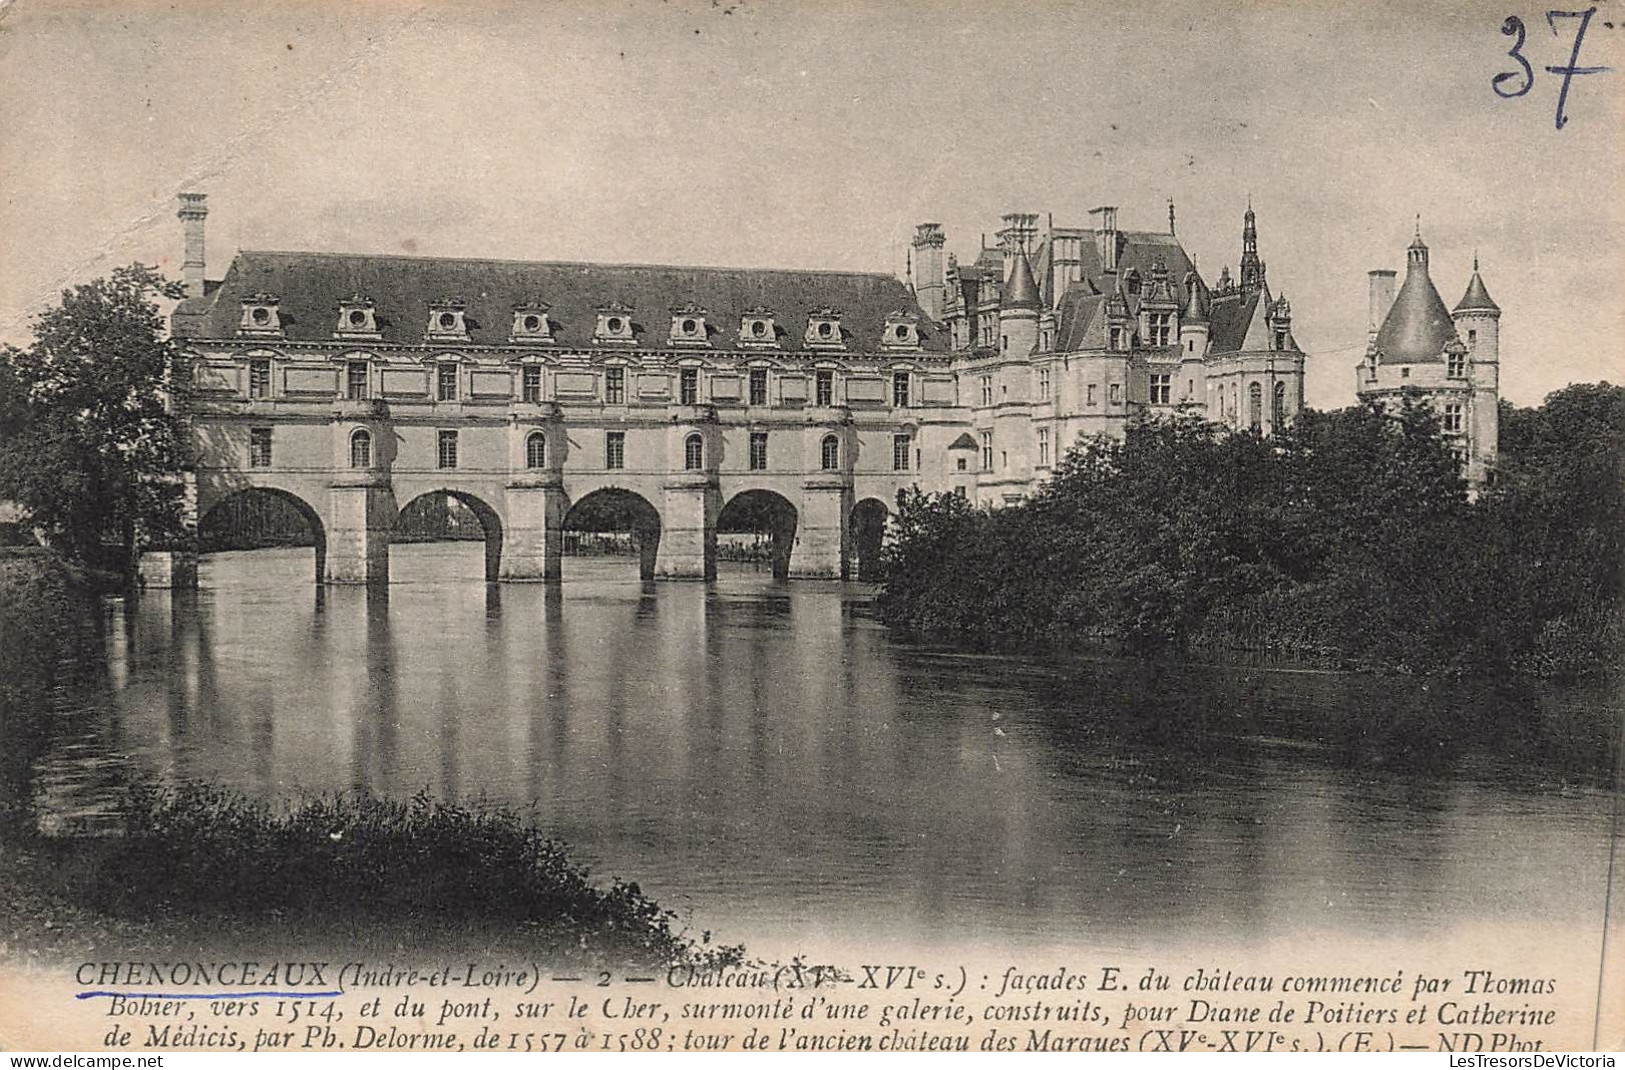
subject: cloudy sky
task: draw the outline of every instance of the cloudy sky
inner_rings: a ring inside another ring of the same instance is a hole
[[[1568,62],[1576,20],[1547,25],[1545,7],[1457,2],[1134,0],[1069,5],[1058,0],[549,2],[376,0],[221,4],[192,0],[0,0],[0,339],[27,341],[27,318],[62,287],[138,258],[179,272],[178,190],[207,191],[209,274],[219,276],[238,247],[900,271],[914,223],[940,221],[962,257],[1011,209],[1051,213],[1059,225],[1086,225],[1089,207],[1115,203],[1126,229],[1162,229],[1173,197],[1180,236],[1209,280],[1239,257],[1241,215],[1251,195],[1272,287],[1292,297],[1297,338],[1310,354],[1309,401],[1324,406],[1347,403],[1366,336],[1366,270],[1400,267],[1418,214],[1445,301],[1461,296],[1474,248],[1503,314],[1503,393],[1525,405],[1571,380],[1622,379],[1622,84],[1619,70],[1574,79],[1561,132],[1553,122],[1561,80],[1541,68]],[[1625,2],[1602,0],[1582,44],[1581,65],[1625,66]],[[1510,101],[1491,92],[1492,76],[1517,69],[1500,26],[1509,13],[1526,20],[1534,86]]]

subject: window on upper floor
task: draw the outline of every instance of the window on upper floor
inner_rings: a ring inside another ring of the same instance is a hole
[[[1121,385],[1117,383],[1112,383],[1109,387],[1109,400],[1112,405],[1117,405],[1121,403]]]
[[[981,405],[990,407],[993,403],[993,381],[991,375],[982,375],[979,381],[980,385]]]
[[[1093,406],[1097,404],[1096,390],[1097,390],[1096,384],[1091,383],[1086,386],[1086,405]]]
[[[1468,332],[1467,344],[1470,349],[1476,346],[1477,337],[1477,333],[1476,329],[1469,329]]]
[[[912,445],[911,437],[906,434],[898,434],[893,436],[893,465],[894,471],[908,471],[910,467],[910,457]]]
[[[1466,364],[1466,354],[1462,352],[1452,352],[1447,353],[1447,376],[1453,378],[1461,378],[1465,376]]]
[[[910,403],[910,374],[905,371],[893,372],[892,381],[892,401],[894,407],[908,407]]]
[[[605,434],[605,468],[614,470],[625,469],[625,433],[620,431],[610,431]]]
[[[984,471],[991,471],[993,467],[993,436],[991,431],[982,431],[980,435],[981,457],[981,466]]]
[[[1037,372],[1038,386],[1038,395],[1040,400],[1048,400],[1051,395],[1051,370],[1048,366],[1039,368]]]
[[[768,469],[768,434],[764,432],[751,432],[749,437],[748,464],[750,470],[760,471]]]
[[[529,433],[526,440],[526,467],[532,469],[540,469],[546,467],[546,434],[540,430]]]
[[[1169,312],[1158,312],[1149,314],[1149,344],[1153,346],[1167,346],[1173,343],[1173,314]]]
[[[346,396],[351,400],[363,400],[369,397],[369,368],[367,362],[353,361],[347,363],[346,372]]]
[[[821,468],[826,471],[838,470],[840,465],[840,446],[838,437],[831,433],[823,438],[821,444]]]
[[[1286,395],[1287,391],[1285,382],[1277,381],[1273,389],[1273,400],[1272,419],[1275,427],[1280,428],[1284,425],[1286,418]]]
[[[679,400],[681,404],[691,406],[698,404],[698,391],[699,371],[695,368],[684,368],[679,370]]]
[[[605,403],[610,404],[625,404],[626,396],[626,374],[624,368],[616,367],[605,368]]]
[[[458,368],[456,364],[445,363],[437,366],[437,398],[441,401],[456,401],[458,394]]]
[[[1042,466],[1049,466],[1049,430],[1041,427],[1037,432],[1037,450],[1038,456],[1037,465]]]
[[[1463,422],[1464,406],[1459,403],[1447,403],[1444,407],[1442,429],[1449,433],[1460,433],[1463,429]]]
[[[1254,431],[1260,431],[1262,427],[1262,388],[1259,383],[1255,382],[1250,385],[1248,394],[1249,398],[1249,427]]]
[[[749,370],[748,391],[748,403],[753,406],[766,406],[768,402],[768,370],[764,368],[754,368]]]
[[[249,397],[253,399],[268,398],[271,392],[271,362],[267,359],[255,359],[250,362],[249,369]]]
[[[684,449],[684,464],[685,470],[694,471],[702,470],[704,466],[704,448],[703,437],[697,432],[688,435],[685,440]]]
[[[522,398],[524,402],[533,404],[538,403],[542,400],[542,368],[537,365],[527,365],[522,368]]]
[[[833,393],[834,371],[825,369],[815,371],[815,405],[823,407],[833,406]]]
[[[1171,373],[1155,373],[1150,376],[1150,403],[1164,405],[1171,403]]]
[[[458,430],[439,430],[437,440],[437,467],[441,469],[454,469],[458,467],[459,453]]]

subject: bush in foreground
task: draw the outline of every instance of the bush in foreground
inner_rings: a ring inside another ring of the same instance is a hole
[[[599,889],[559,842],[548,838],[513,811],[494,807],[466,808],[420,794],[403,803],[363,795],[325,796],[284,812],[218,788],[190,783],[176,788],[134,787],[126,804],[124,834],[104,858],[95,885],[96,906],[119,915],[182,912],[194,919],[276,917],[319,924],[331,919],[351,929],[465,935],[471,932],[537,948],[552,957],[659,966],[677,963],[723,964],[741,961],[742,949],[707,947],[672,929],[676,918],[631,883],[617,881]]]

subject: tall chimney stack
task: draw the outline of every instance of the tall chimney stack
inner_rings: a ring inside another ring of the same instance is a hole
[[[201,298],[205,292],[205,221],[208,211],[204,203],[206,194],[182,192],[178,196],[180,206],[176,216],[183,222],[184,240],[184,258],[182,266],[182,276],[188,298]]]
[[[1381,269],[1369,271],[1369,307],[1368,326],[1369,338],[1374,339],[1395,299],[1395,289],[1396,271]]]
[[[932,320],[941,320],[945,301],[945,279],[943,257],[945,237],[941,224],[935,223],[922,223],[917,225],[912,245],[914,256],[915,290],[920,305]]]
[[[1117,210],[1116,206],[1101,206],[1090,210],[1089,214],[1093,219],[1098,255],[1103,271],[1115,271],[1117,267],[1118,247]]]

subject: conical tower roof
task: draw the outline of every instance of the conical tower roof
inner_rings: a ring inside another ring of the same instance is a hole
[[[1029,262],[1024,250],[1018,246],[1015,263],[1001,295],[1001,309],[1026,309],[1037,310],[1042,307],[1040,294]]]
[[[1207,324],[1209,319],[1208,297],[1200,281],[1193,272],[1186,276],[1185,285],[1187,292],[1187,300],[1181,314],[1182,323],[1188,325]]]
[[[1402,364],[1435,363],[1444,362],[1444,346],[1457,339],[1452,317],[1430,279],[1427,267],[1426,247],[1418,235],[1409,250],[1407,276],[1376,336],[1375,345],[1381,351],[1383,363]]]
[[[1474,255],[1473,272],[1464,295],[1455,308],[1454,312],[1473,311],[1487,311],[1500,312],[1499,307],[1490,296],[1479,272],[1478,258]]]

